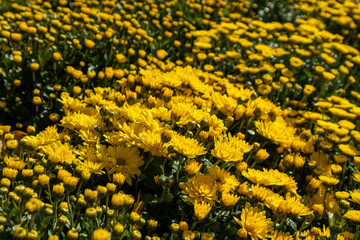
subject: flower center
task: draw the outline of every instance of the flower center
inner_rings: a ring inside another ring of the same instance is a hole
[[[126,161],[124,159],[118,158],[117,159],[117,165],[122,166],[126,165]]]

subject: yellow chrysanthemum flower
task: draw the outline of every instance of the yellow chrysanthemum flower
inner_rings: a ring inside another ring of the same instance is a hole
[[[191,175],[195,175],[198,171],[199,172],[203,164],[196,161],[197,160],[192,159],[186,163],[184,167],[187,174]]]
[[[360,155],[360,151],[356,148],[353,146],[348,145],[344,144],[341,144],[338,146],[341,151],[345,154],[349,156],[355,156]]]
[[[261,211],[256,207],[251,207],[250,203],[248,202],[247,202],[244,209],[243,210],[241,216],[241,220],[237,219],[239,218],[234,217],[235,221],[242,227],[242,234],[246,233],[245,234],[251,237],[252,240],[263,239],[270,237],[270,232],[272,232],[273,228],[273,223],[270,219],[266,218],[266,213],[265,211]]]
[[[264,121],[255,121],[254,123],[259,134],[271,140],[275,143],[278,144],[282,144],[286,146],[291,146],[291,144],[295,136],[296,130],[296,129],[290,126],[288,126],[288,124],[282,117],[278,117],[273,121],[272,122],[270,118]]]
[[[224,192],[221,197],[221,201],[225,207],[232,207],[239,201],[240,197],[234,194],[228,193],[229,192]]]
[[[319,178],[325,186],[326,185],[329,186],[333,186],[339,183],[340,181],[340,180],[333,177],[321,175],[320,177],[319,175]]]
[[[272,240],[291,240],[293,239],[290,233],[288,232],[284,232],[276,230],[275,231],[271,237],[269,238]]]
[[[243,155],[248,152],[252,149],[252,146],[250,145],[245,141],[236,137],[237,136],[231,136],[230,132],[227,136],[223,136],[217,139],[215,139],[215,148],[211,151],[212,155],[224,161],[229,162],[237,162],[242,160],[243,159]]]
[[[274,169],[272,169],[268,170],[264,168],[263,171],[258,170],[250,168],[246,170],[248,171],[243,171],[242,174],[245,177],[255,184],[259,184],[265,186],[283,186],[288,190],[293,192],[296,193],[297,188],[297,184],[293,177],[288,176],[286,173],[279,172],[278,170]]]
[[[130,186],[132,183],[132,178],[141,174],[141,172],[139,169],[144,163],[137,147],[116,146],[116,147],[111,146],[107,148],[108,156],[109,157],[105,157],[105,168],[111,173],[115,172],[119,172],[126,176],[126,181]]]
[[[360,191],[356,190],[352,190],[354,191],[350,191],[351,196],[351,200],[356,203],[360,204]]]
[[[99,228],[95,230],[94,229],[93,235],[93,239],[96,240],[108,240],[110,237],[110,232],[107,230],[105,229]]]
[[[37,212],[41,210],[40,209],[44,206],[44,203],[40,200],[36,198],[31,198],[25,205],[27,210],[31,213]]]
[[[73,146],[68,143],[63,144],[61,141],[57,141],[45,146],[40,147],[44,153],[48,155],[48,158],[51,162],[56,163],[63,163],[66,161],[72,162],[76,158],[74,154],[73,153]]]
[[[353,180],[359,183],[360,183],[360,171],[358,170],[356,170],[353,174],[352,176]]]
[[[211,209],[211,205],[208,203],[195,201],[194,206],[194,215],[198,221],[201,221],[206,218],[206,217],[209,213]]]
[[[285,200],[281,202],[278,208],[278,212],[285,215],[289,214],[295,216],[305,216],[310,214],[314,211],[312,211],[302,203],[301,204],[301,199],[296,197],[291,197],[290,194],[287,194]]]
[[[14,169],[19,170],[23,169],[26,165],[28,163],[26,163],[18,158],[6,156],[4,157],[4,161],[7,167]]]
[[[206,148],[201,145],[200,145],[196,139],[191,138],[187,138],[184,136],[178,134],[174,134],[171,139],[167,145],[173,147],[175,151],[189,158],[194,158],[199,155],[202,155],[206,153]]]
[[[352,221],[360,223],[360,211],[358,210],[349,210],[349,211],[345,213],[346,214],[342,216],[346,219],[348,219]]]
[[[207,170],[208,170],[211,177],[216,181],[219,192],[225,193],[223,192],[229,192],[235,190],[240,184],[239,182],[234,175],[231,175],[231,173],[217,166],[213,167],[208,167]]]
[[[212,204],[215,204],[215,201],[217,201],[217,186],[215,181],[212,177],[208,175],[200,174],[189,179],[188,182],[181,182],[179,185],[182,190],[182,193],[188,195],[185,200],[186,201],[199,201]]]

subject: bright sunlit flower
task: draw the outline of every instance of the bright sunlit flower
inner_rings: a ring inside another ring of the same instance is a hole
[[[126,177],[126,182],[131,185],[132,183],[132,178],[141,174],[140,168],[144,163],[144,162],[137,147],[116,146],[116,147],[111,146],[107,148],[108,156],[104,158],[105,163],[105,167],[110,173],[119,172]]]
[[[266,218],[265,211],[261,211],[256,207],[251,207],[250,203],[247,202],[244,209],[243,210],[241,216],[241,220],[235,217],[234,218],[237,223],[241,226],[243,230],[240,229],[242,235],[245,234],[245,236],[249,236],[254,240],[260,239],[264,239],[268,238],[270,233],[273,229],[273,223],[270,219]]]
[[[202,174],[189,178],[188,182],[181,182],[179,185],[182,190],[182,193],[186,195],[185,201],[191,201],[196,202],[194,201],[209,203],[213,205],[217,199],[217,187],[216,183],[212,177],[207,175]]]

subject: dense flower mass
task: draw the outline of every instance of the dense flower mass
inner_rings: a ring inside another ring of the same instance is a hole
[[[360,86],[360,53],[358,49],[360,42],[360,3],[352,0],[285,1],[209,0],[130,0],[87,1],[83,0],[44,0],[0,1],[0,239],[199,239],[355,239],[359,237],[360,187]]]

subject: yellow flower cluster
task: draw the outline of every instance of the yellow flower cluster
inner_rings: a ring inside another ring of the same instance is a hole
[[[0,66],[0,125],[0,146],[0,235],[5,238],[24,239],[191,239],[209,240],[214,239],[353,239],[359,236],[360,176],[360,106],[359,69],[360,63],[359,36],[360,3],[348,0],[290,1],[205,0],[163,1],[143,0],[99,1],[71,0],[37,1],[0,1],[0,43],[2,60]]]

